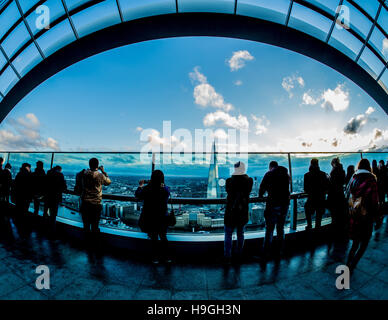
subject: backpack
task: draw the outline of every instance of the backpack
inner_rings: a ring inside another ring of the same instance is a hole
[[[83,170],[77,173],[76,176],[76,183],[74,187],[74,193],[79,196],[81,196],[83,192],[84,187],[83,184],[83,179],[84,173],[86,170],[87,169],[83,169]]]
[[[367,216],[367,211],[364,204],[364,199],[362,196],[358,197],[355,197],[352,193],[349,198],[348,204],[349,210],[349,214],[353,217]]]

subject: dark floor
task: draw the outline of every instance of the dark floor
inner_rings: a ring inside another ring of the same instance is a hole
[[[192,261],[176,262],[171,265],[151,265],[132,256],[129,252],[106,248],[97,253],[86,250],[83,245],[68,238],[50,239],[36,226],[23,240],[12,222],[9,229],[2,227],[0,235],[0,299],[138,299],[142,300],[175,299],[184,300],[223,299],[227,300],[234,299],[388,299],[388,224],[386,218],[382,228],[374,234],[366,253],[360,262],[351,279],[349,290],[337,290],[335,284],[337,276],[335,270],[338,265],[343,264],[349,247],[347,243],[336,243],[315,245],[307,241],[303,248],[290,248],[288,255],[280,260],[273,260],[264,265],[249,259],[242,264],[225,267],[216,261],[199,261],[198,257]],[[47,265],[50,269],[51,289],[36,290],[35,283],[38,276],[35,272],[37,265]]]

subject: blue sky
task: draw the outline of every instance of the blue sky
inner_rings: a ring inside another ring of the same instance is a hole
[[[209,128],[225,137],[228,128],[247,129],[249,133],[249,151],[355,151],[361,149],[381,148],[388,146],[388,117],[376,103],[359,87],[334,70],[311,59],[287,50],[259,43],[233,39],[200,37],[190,38],[179,38],[150,41],[115,49],[90,58],[72,66],[54,76],[39,86],[17,105],[0,127],[0,147],[4,150],[129,151],[140,151],[146,142],[139,142],[142,130],[153,144],[165,142],[162,132],[163,120],[171,121],[172,131],[183,127],[193,133],[195,129]]]

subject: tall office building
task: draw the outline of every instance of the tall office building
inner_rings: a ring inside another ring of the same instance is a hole
[[[216,146],[214,141],[213,143],[213,156],[209,169],[208,181],[207,194],[207,198],[218,198],[220,195],[220,193],[218,181],[218,168],[216,150]]]

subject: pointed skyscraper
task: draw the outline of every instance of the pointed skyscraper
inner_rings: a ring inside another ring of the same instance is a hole
[[[211,161],[209,169],[208,181],[207,194],[207,198],[217,198],[220,196],[218,180],[218,168],[216,150],[216,146],[214,141],[213,144],[213,148],[212,146],[213,156],[212,161]]]

